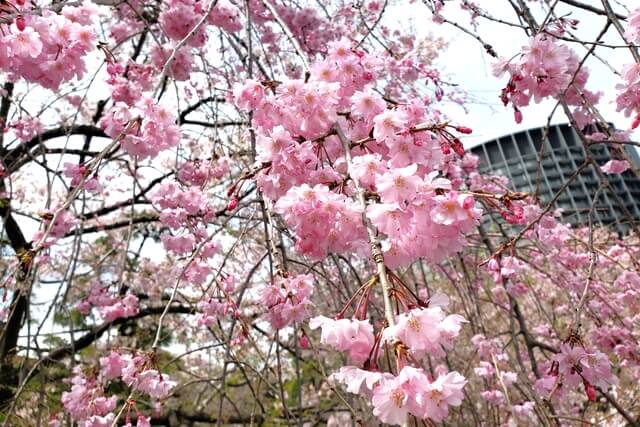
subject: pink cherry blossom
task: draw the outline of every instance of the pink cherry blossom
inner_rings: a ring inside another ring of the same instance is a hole
[[[7,38],[6,42],[9,43],[9,48],[12,54],[21,57],[30,57],[35,58],[39,56],[43,47],[39,34],[31,27],[27,27],[21,31],[17,28],[13,28],[13,34],[8,37]]]
[[[465,321],[460,315],[452,315],[446,316],[440,307],[414,309],[400,315],[396,325],[388,328],[384,332],[387,339],[398,339],[412,351],[420,355],[427,353],[437,356],[443,354],[442,345],[448,345],[449,341],[459,334],[461,323]]]
[[[416,396],[420,391],[408,387],[404,378],[399,376],[384,381],[374,389],[372,398],[373,410],[373,414],[379,418],[382,422],[393,425],[404,425],[406,421],[409,410],[409,400],[412,396]]]
[[[535,402],[528,401],[521,404],[517,404],[512,406],[512,412],[518,417],[525,419],[532,416],[534,412]]]
[[[115,408],[117,400],[117,395],[106,397],[101,386],[95,377],[87,376],[80,370],[76,370],[74,376],[71,380],[72,386],[70,391],[63,392],[61,400],[64,407],[74,420],[81,422],[85,422],[92,419],[92,417],[109,417],[109,415]],[[92,422],[101,418],[94,418]]]
[[[373,135],[376,140],[382,142],[388,139],[393,139],[397,131],[398,131],[404,126],[405,122],[401,113],[396,110],[385,110],[385,111],[375,116],[373,120],[374,124]]]
[[[364,362],[369,356],[374,340],[372,325],[366,320],[342,319],[335,320],[322,316],[318,316],[310,320],[309,325],[312,330],[320,327],[322,329],[321,338],[321,343],[333,347],[339,351],[345,351],[353,362],[358,363]]]
[[[416,176],[417,168],[416,163],[406,167],[393,170],[379,175],[376,180],[376,187],[380,196],[384,202],[395,202],[401,204],[412,201],[416,195],[417,189],[421,186],[422,182],[420,178]]]
[[[352,107],[352,111],[366,120],[370,120],[386,109],[386,104],[382,97],[370,90],[364,91],[358,91],[351,97]]]
[[[612,159],[607,162],[599,168],[605,173],[610,174],[618,174],[622,173],[627,170],[630,166],[629,162],[625,160],[618,160]]]
[[[629,43],[637,44],[640,43],[640,8],[636,8],[628,15],[627,20],[627,28],[624,34],[625,37]]]
[[[265,95],[265,89],[260,83],[254,80],[247,80],[244,84],[235,86],[234,93],[235,102],[238,107],[247,110],[255,109],[262,101]]]
[[[274,329],[281,329],[295,322],[300,323],[310,317],[309,308],[312,304],[310,298],[313,292],[313,278],[309,275],[299,275],[285,278],[278,277],[274,283],[263,288],[261,296],[261,301],[265,306],[267,310],[265,317]]]
[[[123,368],[127,366],[130,361],[119,353],[112,350],[107,356],[100,358],[101,373],[105,379],[109,380],[120,377],[122,373]]]
[[[354,366],[342,366],[339,371],[332,374],[331,377],[333,380],[343,384],[348,392],[361,395],[370,396],[372,391],[377,384],[391,378],[392,374],[375,371],[369,371],[358,368]]]
[[[470,218],[470,214],[469,209],[473,207],[473,199],[470,197],[463,194],[458,194],[454,192],[450,192],[445,195],[439,195],[434,198],[436,205],[431,214],[433,221],[439,224],[450,225],[460,222],[464,222]]]
[[[442,421],[448,414],[448,406],[459,406],[464,398],[464,394],[462,390],[467,382],[463,376],[456,372],[451,372],[447,374],[439,376],[436,380],[429,385],[426,391],[426,397],[424,407],[426,417],[438,422]]]

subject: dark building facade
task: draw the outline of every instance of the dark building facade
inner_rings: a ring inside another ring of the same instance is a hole
[[[563,185],[578,169],[585,159],[584,147],[577,134],[568,124],[551,126],[545,138],[544,128],[532,129],[504,136],[474,147],[470,150],[480,157],[479,171],[508,177],[514,190],[532,193],[536,191],[538,173],[539,169],[539,190],[540,202],[544,207],[553,198]],[[589,211],[598,195],[597,204],[594,213],[594,223],[616,227],[619,232],[624,233],[630,228],[629,217],[640,226],[640,178],[629,170],[621,174],[606,175],[609,185],[609,189],[598,191],[600,181],[593,167],[589,166],[582,171],[559,198],[554,207],[563,209],[563,220],[577,226],[584,226],[588,224]],[[597,163],[602,165],[612,158],[618,158],[606,144],[590,144],[589,149]],[[636,167],[640,167],[640,157],[633,146],[617,145],[624,149]],[[537,160],[543,144],[545,144],[539,168]]]

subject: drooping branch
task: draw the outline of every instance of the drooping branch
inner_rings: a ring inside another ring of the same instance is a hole
[[[377,272],[382,288],[384,306],[385,318],[389,326],[395,326],[395,318],[390,296],[391,286],[390,282],[388,278],[381,244],[377,235],[377,231],[366,215],[367,207],[367,203],[364,191],[360,186],[357,180],[353,179],[354,184],[358,201],[363,211],[362,216],[368,235],[374,262],[376,266]],[[352,163],[351,154],[351,142],[337,123],[334,129],[343,146],[347,163],[347,168],[350,172]]]
[[[41,359],[41,361],[48,362],[58,361],[66,357],[68,357],[89,346],[99,339],[109,330],[114,327],[153,315],[161,314],[165,310],[165,306],[159,306],[157,307],[150,307],[142,309],[135,315],[130,317],[116,319],[110,322],[106,322],[93,328],[88,332],[79,338],[74,340],[73,344],[66,345],[53,350]],[[168,309],[167,313],[190,314],[193,310],[191,307],[183,305],[171,305]]]

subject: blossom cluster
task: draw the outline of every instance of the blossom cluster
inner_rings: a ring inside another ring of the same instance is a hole
[[[448,406],[459,406],[462,402],[464,395],[462,390],[466,382],[463,376],[456,372],[451,372],[439,376],[434,381],[430,381],[423,369],[405,366],[396,377],[389,379],[382,379],[380,384],[373,389],[372,394],[373,413],[383,422],[394,425],[405,425],[408,413],[420,419],[430,419],[440,423],[448,414]]]
[[[497,340],[488,339],[483,335],[478,334],[473,337],[471,341],[476,348],[480,360],[478,364],[474,369],[474,373],[479,377],[484,379],[487,389],[481,393],[482,398],[493,405],[500,406],[504,406],[509,402],[512,406],[508,409],[519,419],[524,422],[533,415],[535,403],[531,401],[525,401],[517,403],[512,401],[505,394],[514,389],[518,382],[518,375],[509,369],[509,355],[503,351],[501,343]]]
[[[206,194],[200,187],[194,186],[184,187],[176,182],[164,182],[152,196],[153,203],[160,211],[160,221],[171,230],[175,230],[177,234],[164,234],[160,237],[166,249],[177,254],[189,254],[195,249],[197,244],[204,242],[207,237],[206,226],[215,216],[214,208],[209,202]],[[207,242],[198,254],[204,258],[209,258],[217,252],[216,242]]]
[[[261,303],[265,305],[267,310],[264,316],[274,329],[281,329],[294,323],[299,324],[310,317],[309,308],[312,304],[310,298],[313,292],[313,276],[309,274],[302,274],[283,277],[279,276],[275,278],[273,283],[264,287],[261,292]]]
[[[579,343],[563,343],[551,364],[550,362],[546,375],[536,381],[534,386],[541,395],[548,398],[553,397],[561,398],[571,391],[575,390],[582,384],[586,395],[591,401],[596,401],[596,387],[605,390],[618,383],[617,377],[613,374],[610,360],[606,355],[596,350],[589,352]]]
[[[43,219],[40,230],[34,234],[33,239],[34,242],[40,242],[44,248],[54,245],[58,240],[66,235],[77,225],[78,221],[76,217],[72,213],[67,210],[53,209],[38,212],[39,216]]]
[[[80,185],[89,192],[93,194],[99,194],[102,190],[102,186],[100,183],[96,173],[92,176],[88,177],[89,170],[85,164],[75,164],[67,162],[64,165],[64,176],[71,179],[70,183],[72,187],[76,187]]]
[[[346,352],[350,360],[356,363],[361,364],[367,360],[371,354],[374,342],[373,327],[368,320],[348,319],[349,318],[333,319],[322,316],[318,316],[310,319],[309,326],[313,330],[321,327],[321,343],[332,347],[338,351]]]
[[[100,427],[113,425],[116,421],[116,415],[114,411],[118,402],[116,394],[106,398],[104,391],[112,381],[120,380],[132,390],[147,396],[156,401],[165,399],[177,384],[167,376],[160,373],[152,367],[152,359],[146,354],[127,355],[116,351],[111,351],[108,355],[100,358],[100,369],[97,375],[84,373],[80,368],[76,368],[71,379],[72,387],[70,392],[63,392],[62,399],[64,409],[81,427]],[[149,425],[149,418],[138,412],[136,427],[145,427]],[[127,420],[127,426],[132,425]]]
[[[616,98],[617,111],[623,111],[626,117],[628,117],[634,114],[634,119],[631,126],[632,130],[636,128],[640,125],[640,65],[635,63],[624,66],[622,73],[623,82],[617,85],[616,88],[619,92]]]
[[[200,326],[206,326],[211,327],[222,317],[229,314],[240,315],[235,302],[229,296],[235,289],[234,276],[226,276],[216,288],[218,296],[210,296],[199,301],[197,305],[198,311],[195,317],[196,324]]]
[[[128,293],[123,296],[118,295],[110,291],[108,287],[96,281],[91,288],[89,295],[79,303],[76,307],[81,314],[88,315],[92,307],[96,307],[102,318],[107,322],[111,322],[117,319],[135,316],[139,311],[139,301],[136,295],[132,293]]]
[[[510,80],[502,92],[501,99],[505,106],[510,104],[514,107],[516,122],[521,122],[522,118],[521,107],[528,106],[532,98],[537,104],[546,98],[562,99],[566,103],[577,107],[574,112],[574,117],[582,127],[592,122],[592,117],[584,105],[593,105],[597,103],[601,94],[588,91],[585,87],[589,74],[588,69],[580,65],[580,60],[577,54],[567,46],[559,43],[554,37],[541,33],[530,39],[528,46],[524,46],[522,53],[516,62],[502,58],[494,67],[494,75],[500,77],[506,73],[510,74]]]
[[[180,131],[174,116],[167,108],[157,104],[150,98],[142,98],[136,103],[134,108],[122,102],[116,103],[103,117],[99,123],[107,135],[119,141],[123,149],[131,156],[139,160],[156,157],[160,152],[178,145],[180,138]]]
[[[296,233],[298,251],[319,259],[329,253],[358,249],[366,244],[360,206],[352,201],[354,187],[349,178],[357,179],[360,186],[380,196],[380,203],[371,203],[365,213],[380,232],[384,233],[384,248],[387,264],[392,267],[407,264],[421,257],[435,263],[464,245],[463,234],[473,228],[480,216],[473,197],[457,190],[461,181],[444,178],[447,174],[453,177],[455,155],[464,155],[461,141],[444,126],[437,125],[418,99],[390,108],[372,85],[377,72],[382,72],[378,59],[353,48],[345,39],[331,43],[327,58],[312,65],[310,80],[286,80],[275,87],[273,95],[261,82],[250,80],[234,89],[236,106],[253,112],[253,124],[257,129],[257,182],[262,193],[276,202],[275,209]],[[337,124],[352,141],[362,141],[351,149],[352,163],[347,164],[341,140],[334,130]],[[451,127],[461,133],[471,132],[464,127]]]
[[[458,336],[461,329],[461,324],[465,321],[462,316],[455,314],[446,316],[441,307],[433,305],[427,308],[419,308],[400,314],[395,325],[384,329],[384,338],[392,342],[398,340],[408,347],[411,354],[417,358],[421,358],[427,355],[438,357],[445,357],[444,349],[451,349],[454,338]]]
[[[15,8],[19,12],[12,25],[4,26],[0,34],[0,71],[13,74],[52,90],[57,90],[62,83],[82,77],[86,70],[84,58],[96,46],[96,34],[93,27],[93,18],[96,13],[95,7],[88,2],[78,6],[65,5],[59,14],[44,9],[40,15],[29,10],[30,3],[16,2]]]
[[[110,424],[114,421],[115,417],[112,411],[115,409],[117,402],[117,395],[112,395],[107,398],[104,394],[104,388],[97,377],[85,374],[78,366],[75,370],[75,374],[71,379],[72,386],[70,392],[63,392],[61,400],[64,408],[67,413],[83,427],[92,427]]]
[[[281,215],[288,226],[295,230],[297,236],[296,247],[300,252],[318,259],[325,257],[329,252],[340,253],[356,249],[365,244],[365,231],[362,225],[362,211],[353,200],[347,196],[330,191],[328,187],[320,184],[310,188],[306,183],[300,186],[292,188],[275,203],[275,211]]]
[[[384,373],[375,369],[378,340],[374,336],[372,326],[368,320],[348,319],[331,319],[321,316],[311,319],[310,328],[322,328],[321,343],[347,353],[351,362],[360,365],[364,365],[364,369],[354,365],[345,366],[331,376],[334,381],[344,384],[349,392],[361,395],[371,400],[374,414],[383,422],[394,425],[404,425],[409,413],[420,419],[429,419],[439,422],[447,416],[449,406],[459,406],[463,398],[462,390],[467,380],[457,372],[448,372],[442,368],[434,381],[422,369],[406,365],[401,368],[397,376],[390,373]],[[407,348],[413,358],[419,359],[425,356],[441,357],[445,355],[443,347],[450,348],[452,340],[459,334],[462,317],[457,315],[445,316],[441,307],[435,305],[431,307],[415,309],[399,315],[396,324],[383,330],[383,338],[393,346],[399,343]]]
[[[33,138],[39,134],[43,131],[44,127],[41,121],[37,117],[27,116],[22,117],[22,118],[15,120],[10,123],[10,127],[13,131],[16,136],[21,142],[25,142]]]
[[[640,44],[640,8],[636,8],[628,15],[627,20],[627,28],[624,35],[628,43],[636,44]]]

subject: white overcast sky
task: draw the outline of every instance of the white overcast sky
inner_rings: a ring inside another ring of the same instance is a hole
[[[402,21],[410,18],[419,36],[430,32],[447,40],[449,44],[448,49],[442,53],[438,63],[443,66],[445,74],[450,81],[458,84],[470,94],[477,102],[467,105],[470,111],[467,115],[461,107],[452,105],[444,109],[453,119],[472,128],[475,133],[464,142],[468,146],[521,130],[545,125],[554,105],[552,101],[531,105],[523,109],[524,121],[520,124],[515,124],[512,107],[504,107],[498,98],[509,77],[497,78],[491,74],[491,64],[496,61],[486,53],[478,41],[448,24],[439,25],[432,22],[430,12],[419,0],[409,6],[403,1],[389,8],[390,18]],[[604,117],[621,129],[628,129],[632,120],[615,111],[616,84],[620,83],[620,78],[600,62],[591,58],[586,64],[591,73],[587,89],[604,91],[604,95],[599,106]],[[527,42],[527,37],[521,29],[509,27],[478,18],[478,33],[486,43],[490,43],[501,57],[512,58]],[[580,21],[576,36],[593,41],[606,23],[606,18],[559,3],[555,10],[560,17],[570,12],[570,17]],[[493,16],[512,22],[517,22],[515,14],[506,0],[475,0],[477,4]],[[620,72],[624,64],[632,63],[633,59],[628,49],[615,49],[597,48],[596,52]],[[446,5],[443,16],[472,30],[469,13],[461,9],[457,2]],[[611,0],[611,3],[619,14],[627,15],[624,5],[634,5],[634,0],[621,1]],[[611,26],[603,41],[618,45],[622,42],[617,32]],[[538,14],[538,22],[542,21],[543,15],[537,2],[526,2]],[[564,123],[568,121],[559,109],[551,123]],[[567,43],[582,57],[587,49],[576,43]],[[602,9],[601,0],[580,0],[585,3]]]

